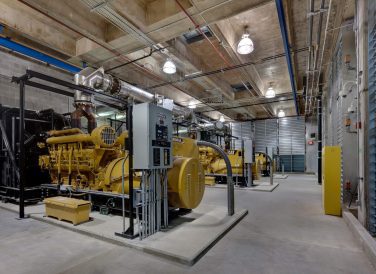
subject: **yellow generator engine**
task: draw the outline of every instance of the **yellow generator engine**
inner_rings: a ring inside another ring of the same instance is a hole
[[[243,172],[243,162],[242,151],[240,150],[227,150],[226,153],[230,161],[232,169],[233,176],[242,176]],[[226,174],[227,172],[225,161],[222,158],[218,157],[211,163],[211,166],[214,174]]]
[[[219,154],[213,149],[209,147],[199,147],[200,155],[200,161],[204,168],[206,174],[222,174],[226,175],[227,171],[225,162]],[[233,175],[242,175],[243,159],[241,154],[241,150],[227,150],[226,153],[231,163]]]
[[[266,157],[264,153],[256,153],[255,156],[255,158],[258,168],[262,174],[266,174],[267,172],[267,164]]]
[[[200,161],[204,168],[206,176],[205,179],[205,183],[208,185],[214,185],[216,180],[215,178],[219,175],[226,176],[227,170],[225,162],[221,156],[213,149],[209,147],[199,147],[200,155]],[[241,150],[227,150],[226,153],[230,161],[232,169],[233,176],[243,176],[243,159]],[[214,174],[212,176],[208,174]]]
[[[91,134],[84,134],[78,129],[72,129],[48,132],[51,137],[46,140],[48,147],[49,155],[40,156],[39,163],[41,167],[50,171],[52,183],[57,184],[71,185],[73,189],[86,189],[117,193],[122,193],[122,187],[123,169],[125,183],[124,187],[125,193],[129,193],[128,182],[129,169],[128,166],[128,158],[124,146],[124,141],[127,137],[127,132],[123,132],[121,136],[117,137],[113,128],[106,126],[102,126],[93,130]],[[195,140],[185,138],[181,138],[173,141],[173,153],[174,159],[173,166],[168,172],[168,198],[170,207],[192,209],[198,206],[202,199],[204,192],[204,175],[203,168],[199,160],[199,154],[198,147]],[[134,177],[134,188],[140,188],[140,174],[136,173]]]

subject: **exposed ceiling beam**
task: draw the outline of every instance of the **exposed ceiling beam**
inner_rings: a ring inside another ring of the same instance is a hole
[[[192,12],[192,8],[189,8],[188,11],[200,26],[211,24],[224,19],[258,6],[263,3],[271,1],[259,0],[235,1],[226,1],[212,0],[210,1],[203,1],[205,2],[199,12]],[[170,16],[147,26],[137,25],[149,37],[157,43],[165,42],[179,36],[193,28],[189,20],[182,11],[174,14],[168,13]],[[107,35],[114,38],[113,40],[107,40],[108,43],[119,51],[125,53],[132,52],[146,47],[141,42],[135,43],[135,39],[130,34],[126,34],[117,28],[109,28],[113,33]],[[97,47],[86,47],[86,52],[96,56],[107,56],[104,58],[110,58],[104,49]],[[126,9],[122,9],[122,15],[126,18],[131,18],[132,14]],[[159,9],[167,8],[160,4]],[[201,18],[204,14],[206,21]],[[84,50],[81,50],[82,54],[84,54]],[[157,12],[156,8],[153,12]]]
[[[68,30],[65,31],[55,23],[47,18],[44,17],[24,5],[12,0],[2,0],[0,3],[0,23],[20,33],[28,38],[30,38],[41,44],[49,47],[57,51],[70,56],[75,55],[76,51],[76,43],[75,39]]]
[[[183,62],[188,62],[195,68],[199,71],[207,71],[211,68],[200,58],[188,47],[186,43],[184,43],[180,37],[175,40],[167,42],[170,46],[169,51],[180,60]],[[224,97],[230,100],[234,100],[234,94],[230,85],[222,79],[216,75],[211,76],[207,77],[210,84],[217,88]]]

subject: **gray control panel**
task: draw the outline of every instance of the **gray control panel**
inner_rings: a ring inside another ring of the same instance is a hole
[[[172,112],[166,109],[150,103],[143,103],[141,104],[134,105],[133,110],[133,138],[134,160],[134,169],[149,169],[172,168]]]

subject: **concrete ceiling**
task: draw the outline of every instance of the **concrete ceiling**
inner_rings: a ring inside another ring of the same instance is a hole
[[[287,95],[291,98],[292,93],[275,1],[261,0],[179,0],[184,12],[175,0],[70,0],[60,1],[38,0],[0,0],[0,23],[6,27],[6,35],[19,42],[30,41],[34,47],[44,52],[77,65],[81,65],[83,61],[95,67],[104,66],[106,70],[150,54],[150,45],[157,45],[165,50],[153,52],[151,56],[113,70],[111,73],[133,84],[170,98],[182,105],[187,105],[191,102],[197,105],[196,110],[214,119],[218,119],[222,112],[227,119],[242,120],[276,116],[279,109],[284,109],[287,115],[295,115],[293,99],[288,99],[278,102],[278,96],[269,102],[262,97],[271,83],[278,95]],[[284,0],[284,4],[298,92],[303,89],[303,77],[306,72],[307,48],[307,1]],[[193,30],[195,26],[185,13],[189,14],[197,26],[209,26],[211,37],[190,43],[182,35]],[[236,46],[246,26],[255,46],[254,52],[246,56],[239,55],[236,51]],[[248,62],[254,63],[243,67],[183,81],[187,75],[198,74],[241,64]],[[167,75],[162,72],[161,67],[168,56],[177,63],[178,73],[174,75]],[[354,14],[349,0],[345,0],[350,3],[342,14],[347,18]],[[245,90],[234,91],[232,85],[249,85]],[[314,26],[317,33],[318,20],[315,15]],[[320,1],[316,0],[315,9],[319,8]]]

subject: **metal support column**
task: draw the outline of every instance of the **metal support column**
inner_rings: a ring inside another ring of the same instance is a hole
[[[20,92],[19,95],[19,99],[20,103],[19,108],[19,217],[20,219],[25,218],[24,205],[24,193],[25,175],[25,157],[24,136],[24,132],[25,128],[24,121],[25,94],[25,84],[23,80],[22,79],[19,83]]]
[[[317,116],[318,130],[318,184],[322,185],[322,99],[320,95],[317,99],[318,104],[317,105],[317,112],[318,118]]]
[[[127,108],[127,118],[126,116],[127,121],[128,139],[127,143],[128,149],[128,158],[129,174],[128,178],[129,184],[129,200],[128,198],[129,226],[125,232],[123,229],[122,233],[115,233],[116,236],[120,236],[126,238],[133,239],[137,237],[134,232],[134,215],[133,211],[134,207],[133,205],[134,201],[133,175],[133,112],[133,105],[132,101]]]

